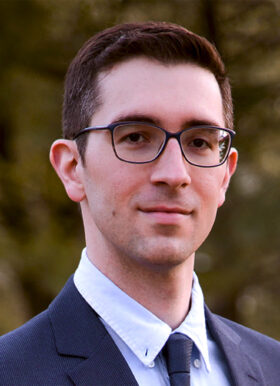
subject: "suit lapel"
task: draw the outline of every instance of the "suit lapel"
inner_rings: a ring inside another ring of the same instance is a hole
[[[206,307],[205,311],[207,323],[210,332],[216,342],[222,350],[225,357],[233,379],[235,386],[266,386],[262,371],[257,361],[248,353],[244,352],[244,348],[241,347],[241,337],[219,317],[211,313],[207,307]]]
[[[126,385],[137,386],[137,383],[130,369],[122,355],[100,320],[96,314],[80,295],[75,286],[71,277],[62,291],[49,307],[49,314],[54,333],[56,347],[59,354],[73,359],[73,364],[71,368],[68,364],[67,374],[76,386],[87,386],[92,384],[103,385]]]
[[[132,373],[120,352],[112,340],[109,334],[106,334],[100,343],[94,349],[90,357],[68,372],[68,374],[76,386],[102,385],[127,385],[136,386],[138,385]]]

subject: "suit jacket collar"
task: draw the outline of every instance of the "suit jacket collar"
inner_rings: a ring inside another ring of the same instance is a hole
[[[264,386],[266,385],[262,371],[257,361],[242,349],[241,344],[242,340],[240,336],[218,316],[211,313],[209,309],[205,306],[205,312],[207,325],[211,334],[223,352],[232,376],[233,381],[235,386]]]
[[[79,386],[92,384],[93,380],[95,384],[102,385],[108,385],[115,384],[136,386],[137,383],[129,367],[109,334],[95,312],[84,300],[77,290],[73,282],[73,277],[71,277],[62,291],[49,307],[49,316],[53,329],[57,351],[59,355],[81,358],[79,362],[75,361],[73,367],[68,370],[68,376],[73,380],[74,384]]]

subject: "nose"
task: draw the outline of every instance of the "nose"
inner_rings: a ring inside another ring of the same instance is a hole
[[[175,189],[188,186],[191,182],[191,178],[189,173],[189,169],[191,166],[184,158],[178,141],[174,138],[170,138],[163,152],[157,160],[152,163],[153,167],[151,177],[151,182],[154,184],[165,184]]]

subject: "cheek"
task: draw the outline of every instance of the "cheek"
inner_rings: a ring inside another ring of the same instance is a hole
[[[212,171],[209,172],[206,168],[206,173],[202,176],[200,175],[196,180],[197,191],[200,201],[200,205],[203,210],[208,211],[215,214],[220,204],[221,199],[222,185],[223,177],[220,172],[218,174]]]
[[[140,183],[139,173],[135,173],[135,170],[131,170],[132,168],[127,168],[125,163],[119,165],[119,161],[109,167],[104,167],[104,165],[97,165],[89,171],[87,180],[87,191],[86,193],[89,201],[92,201],[91,204],[93,211],[95,206],[97,211],[100,212],[98,208],[102,209],[104,214],[109,212],[114,216],[118,215],[119,212],[123,211],[131,206],[133,198],[137,193],[143,184]]]
[[[106,185],[107,189],[104,193],[109,201],[111,201],[107,203],[110,205],[114,205],[115,212],[117,213],[121,210],[127,209],[131,207],[133,203],[135,197],[143,185],[139,181],[135,174],[119,172],[114,175]]]

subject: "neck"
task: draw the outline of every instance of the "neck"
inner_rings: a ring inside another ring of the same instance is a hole
[[[194,254],[187,258],[183,263],[172,266],[156,266],[136,264],[134,259],[127,259],[124,265],[122,256],[122,261],[109,253],[104,254],[97,253],[96,246],[92,250],[88,244],[87,249],[88,257],[97,268],[128,295],[142,305],[160,319],[166,323],[173,329],[177,328],[185,318],[188,313],[190,306],[193,270]]]
[[[181,324],[187,315],[190,308],[191,302],[192,275],[193,271],[186,266],[178,266],[164,271],[154,272],[142,272],[141,277],[139,274],[132,278],[131,282],[133,285],[123,289],[126,293],[137,301],[150,311],[160,319],[170,326],[173,330]]]

